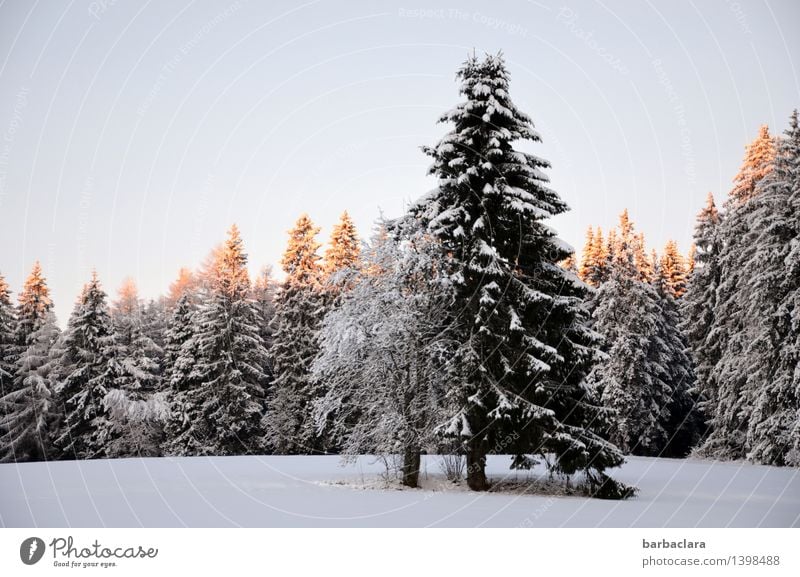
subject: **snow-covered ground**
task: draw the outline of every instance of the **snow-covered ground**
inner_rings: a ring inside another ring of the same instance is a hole
[[[33,526],[59,527],[268,526],[463,526],[692,527],[696,526],[783,527],[800,525],[800,470],[744,464],[645,458],[631,458],[613,477],[640,488],[637,498],[621,502],[562,496],[503,494],[478,494],[465,491],[375,489],[382,467],[371,458],[363,457],[356,464],[342,468],[338,457],[270,457],[128,459],[0,465],[0,525],[8,527]],[[492,478],[523,478],[525,473],[508,472],[508,457],[489,458],[488,470]],[[423,480],[428,487],[444,486],[437,457],[425,458]]]

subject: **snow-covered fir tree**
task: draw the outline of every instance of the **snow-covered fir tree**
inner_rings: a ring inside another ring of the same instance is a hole
[[[313,401],[320,397],[317,382],[311,374],[312,363],[319,350],[317,337],[324,310],[324,296],[318,243],[316,237],[319,230],[305,214],[300,217],[292,230],[281,264],[286,276],[275,297],[275,314],[272,324],[274,333],[271,354],[275,376],[268,401],[268,410],[265,423],[267,445],[277,453],[308,453],[321,450],[321,439],[316,433],[313,415]]]
[[[164,453],[171,455],[191,455],[201,453],[201,449],[193,436],[188,434],[193,423],[197,423],[199,418],[199,408],[188,396],[188,391],[199,384],[190,379],[198,356],[196,342],[192,339],[196,326],[194,314],[198,311],[195,302],[198,295],[186,292],[181,295],[172,311],[165,337],[165,385],[170,407],[170,414],[164,426],[165,437],[163,448]]]
[[[262,320],[252,299],[247,267],[247,258],[238,228],[234,224],[229,231],[227,240],[216,254],[216,260],[207,279],[210,291],[193,317],[194,325],[191,338],[180,349],[193,364],[186,386],[173,400],[179,408],[179,414],[173,416],[179,423],[171,429],[177,434],[169,441],[172,454],[236,455],[257,453],[262,443],[261,421],[264,415],[267,374],[267,353],[258,328]]]
[[[439,445],[435,427],[440,424],[446,378],[447,341],[440,338],[442,328],[448,324],[445,313],[449,295],[445,287],[436,287],[431,283],[438,260],[438,250],[415,226],[412,220],[379,230],[364,256],[365,274],[360,275],[351,290],[344,295],[339,305],[326,316],[320,334],[320,353],[314,364],[315,377],[327,384],[326,395],[316,404],[316,422],[321,432],[326,432],[346,455],[402,455],[401,476],[403,484],[414,487],[418,484],[421,451],[434,453]]]
[[[791,381],[790,387],[794,387],[794,402],[800,404],[800,370],[796,369],[800,366],[800,187],[797,182],[800,169],[795,165],[795,180],[788,201],[789,209],[794,218],[788,220],[794,232],[794,239],[791,243],[789,252],[784,261],[786,267],[784,280],[780,293],[782,297],[778,309],[781,322],[780,327],[784,344],[777,369],[780,373],[779,379],[786,379],[784,383]],[[786,447],[785,464],[800,468],[800,407],[796,407],[797,418],[790,434],[791,447]],[[790,138],[797,134],[798,114],[796,108],[790,122],[790,129],[794,134]]]
[[[164,395],[157,393],[161,388],[161,369],[159,361],[163,351],[147,333],[144,304],[139,297],[135,282],[129,278],[124,281],[112,308],[112,319],[114,327],[115,353],[119,368],[119,374],[104,399],[104,403],[109,431],[106,443],[106,455],[110,457],[139,456],[158,456],[162,440],[162,421],[166,412]]]
[[[18,356],[16,312],[11,302],[11,292],[8,283],[0,273],[0,397],[3,397],[13,391],[16,371],[16,361]],[[0,442],[7,447],[10,441],[1,423],[0,425]]]
[[[8,283],[0,273],[0,396],[11,392],[14,378],[17,349],[16,342],[17,330],[16,313],[12,304],[10,296],[11,292]]]
[[[58,342],[59,357],[54,362],[55,400],[64,419],[54,444],[61,459],[82,459],[106,456],[106,445],[109,435],[109,424],[105,414],[104,397],[114,385],[120,374],[113,326],[106,302],[106,294],[101,287],[97,275],[93,272],[90,282],[84,287],[66,328]]]
[[[26,279],[18,298],[17,317],[17,345],[23,349],[29,345],[31,336],[38,328],[38,323],[42,321],[53,306],[46,280],[43,275],[39,261],[36,261],[29,275]]]
[[[189,269],[181,268],[177,279],[170,286],[169,294],[166,300],[165,312],[168,316],[164,328],[163,364],[164,368],[164,389],[173,394],[187,389],[189,385],[189,375],[195,363],[195,351],[183,348],[194,334],[195,322],[193,317],[197,310],[199,301],[201,296],[196,278]]]
[[[755,295],[751,294],[753,269],[747,264],[754,264],[760,246],[753,241],[753,235],[761,232],[763,223],[756,218],[758,203],[754,202],[761,192],[756,175],[764,177],[770,173],[774,152],[768,149],[775,142],[763,127],[759,135],[747,150],[747,154],[725,206],[726,210],[719,226],[720,251],[718,261],[720,281],[715,293],[716,302],[711,326],[706,339],[706,354],[715,361],[704,387],[710,390],[714,405],[710,425],[711,432],[703,445],[701,453],[718,459],[745,459],[748,451],[746,438],[750,413],[755,401],[755,395],[760,384],[759,357],[767,351],[759,351],[758,347],[765,344],[764,321],[758,308],[765,304],[754,299]]]
[[[693,364],[688,352],[688,345],[681,329],[681,314],[674,292],[675,285],[670,283],[674,276],[659,267],[653,273],[652,283],[658,296],[660,310],[657,319],[657,330],[650,345],[652,354],[660,366],[664,368],[664,378],[669,388],[670,392],[663,426],[667,433],[667,442],[659,454],[669,457],[685,457],[700,440],[705,432],[704,419],[699,407],[699,395],[696,389],[696,380]]]
[[[122,373],[114,385],[129,393],[134,398],[140,398],[160,389],[160,368],[158,360],[162,353],[161,349],[145,332],[144,306],[138,294],[138,290],[134,281],[128,277],[123,283],[112,309],[112,316],[117,348],[117,356],[121,365]]]
[[[753,197],[757,185],[772,169],[775,153],[775,139],[769,132],[767,125],[762,125],[759,130],[759,134],[746,148],[745,158],[741,167],[734,179],[734,186],[730,193],[730,199],[734,202],[740,204],[745,202]]]
[[[607,431],[609,438],[625,452],[641,455],[659,455],[666,445],[670,435],[665,424],[669,417],[668,407],[671,395],[664,351],[657,346],[656,337],[661,327],[661,308],[658,295],[650,284],[642,280],[636,267],[637,239],[626,213],[622,214],[619,234],[612,235],[616,243],[613,251],[614,259],[610,278],[600,286],[595,297],[594,324],[593,328],[603,336],[607,358],[594,369],[591,379],[597,389],[605,407],[615,412]]]
[[[184,390],[188,381],[188,376],[194,366],[195,354],[188,355],[185,346],[194,334],[195,323],[193,317],[197,309],[192,295],[184,294],[179,298],[170,318],[165,338],[165,378],[169,388],[176,390]]]
[[[162,455],[163,430],[170,413],[168,397],[165,392],[157,392],[146,395],[139,395],[122,388],[109,389],[102,401],[107,421],[108,432],[105,442],[105,455],[112,458],[129,457],[153,457]]]
[[[747,284],[741,288],[749,306],[744,312],[753,337],[743,360],[743,367],[748,375],[748,395],[753,404],[749,414],[745,443],[748,459],[760,463],[776,465],[799,464],[796,450],[800,442],[800,428],[797,421],[800,416],[800,374],[797,345],[800,326],[794,323],[800,287],[795,259],[800,238],[798,199],[800,192],[800,128],[796,109],[783,138],[779,139],[773,169],[757,184],[753,200],[754,208],[745,242],[754,247],[750,260],[746,263],[744,273]]]
[[[681,298],[682,329],[687,339],[696,375],[696,392],[701,405],[701,409],[707,418],[712,415],[716,404],[716,392],[710,380],[711,373],[719,359],[719,346],[710,336],[716,309],[717,291],[720,281],[719,257],[721,248],[719,231],[720,223],[720,214],[716,206],[713,195],[709,193],[704,207],[697,216],[693,239],[696,250],[694,260],[694,268],[688,280],[686,294]]]
[[[361,246],[357,231],[354,223],[346,210],[340,217],[339,222],[334,225],[328,245],[324,255],[324,272],[329,281],[333,280],[337,284],[331,277],[342,271],[356,268],[359,261]]]
[[[50,456],[51,434],[55,430],[57,414],[53,409],[53,384],[51,379],[54,363],[51,352],[60,332],[56,324],[55,314],[48,310],[36,323],[38,327],[29,338],[29,344],[17,361],[16,372],[16,385],[13,390],[0,398],[0,430],[4,431],[2,460],[8,462],[37,461],[46,459]]]
[[[490,55],[481,60],[473,56],[458,71],[464,101],[440,119],[454,127],[437,145],[423,150],[434,159],[430,172],[439,178],[439,186],[411,207],[412,217],[419,219],[442,248],[441,274],[453,284],[455,295],[448,307],[455,320],[449,336],[458,344],[449,366],[448,406],[451,410],[442,432],[461,440],[467,457],[467,483],[473,490],[486,490],[488,483],[485,474],[486,455],[494,451],[514,454],[516,467],[530,464],[529,454],[552,454],[556,471],[568,474],[585,469],[591,478],[606,479],[596,474],[623,461],[618,449],[590,430],[599,413],[583,380],[596,358],[593,333],[587,328],[584,305],[585,285],[556,264],[573,252],[544,221],[567,210],[565,203],[547,185],[547,161],[514,148],[515,141],[539,142],[540,138],[529,117],[517,109],[509,96],[509,76],[502,57]]]

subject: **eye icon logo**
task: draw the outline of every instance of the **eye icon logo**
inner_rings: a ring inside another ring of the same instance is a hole
[[[20,557],[22,562],[27,565],[32,565],[41,560],[45,552],[45,544],[43,540],[37,537],[30,537],[23,541],[20,547]]]

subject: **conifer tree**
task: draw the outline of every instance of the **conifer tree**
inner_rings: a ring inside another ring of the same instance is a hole
[[[680,328],[681,324],[680,310],[670,287],[668,274],[660,267],[655,271],[652,281],[658,297],[659,311],[657,319],[657,330],[650,342],[651,354],[660,368],[662,377],[668,386],[670,391],[662,421],[663,427],[667,434],[667,440],[660,454],[669,457],[685,457],[705,433],[704,418],[698,407],[699,396],[697,392],[693,364],[688,354],[688,345]]]
[[[164,425],[165,438],[163,448],[164,453],[171,455],[193,455],[202,453],[202,447],[198,445],[196,436],[188,434],[194,424],[199,423],[199,409],[189,397],[188,391],[200,384],[191,380],[192,372],[196,364],[198,356],[196,343],[192,338],[196,328],[195,316],[197,309],[195,302],[197,295],[186,292],[179,297],[169,320],[165,338],[165,386],[170,407],[170,414]]]
[[[247,257],[238,228],[234,224],[228,232],[228,238],[216,255],[216,261],[208,278],[210,292],[196,313],[192,337],[182,346],[181,353],[186,354],[193,366],[188,376],[188,389],[180,393],[175,401],[197,419],[186,419],[182,414],[170,444],[176,454],[236,455],[257,453],[262,441],[260,424],[263,417],[267,382],[267,353],[258,329],[261,319],[251,297],[251,289],[247,269]]]
[[[747,154],[726,204],[726,210],[720,226],[719,285],[716,291],[716,303],[711,327],[707,339],[711,356],[718,350],[718,356],[705,386],[713,392],[714,406],[710,425],[711,431],[702,448],[702,453],[721,459],[745,459],[748,451],[746,438],[751,410],[759,384],[755,367],[745,367],[754,362],[757,366],[759,353],[753,346],[765,344],[761,313],[751,314],[753,304],[760,306],[765,304],[754,299],[748,288],[753,272],[747,265],[756,262],[755,258],[759,251],[759,244],[753,241],[752,235],[761,233],[763,223],[755,216],[759,205],[756,200],[762,191],[760,183],[772,170],[771,162],[774,157],[774,141],[762,126],[760,134],[747,149]]]
[[[800,374],[797,361],[800,357],[796,348],[800,327],[792,322],[800,284],[792,263],[800,237],[797,208],[800,191],[800,128],[796,109],[783,138],[779,140],[773,168],[756,186],[749,232],[744,242],[753,247],[751,258],[744,265],[745,285],[741,288],[747,307],[744,311],[752,339],[742,359],[744,371],[748,374],[748,398],[752,399],[745,441],[748,460],[774,465],[797,464],[797,456],[793,450],[800,440],[798,425],[800,414]]]
[[[597,255],[596,254],[593,228],[589,226],[586,232],[586,238],[581,255],[581,262],[579,270],[580,279],[594,287],[594,269],[596,262]]]
[[[290,232],[290,237],[281,264],[286,276],[275,298],[275,313],[272,324],[274,332],[271,353],[275,377],[268,400],[268,411],[265,422],[267,445],[279,453],[310,453],[321,449],[313,418],[313,401],[321,396],[311,372],[312,364],[318,352],[317,336],[323,314],[323,297],[322,272],[316,236],[320,231],[304,213]]]
[[[721,249],[720,234],[720,214],[716,206],[713,195],[709,193],[704,207],[697,216],[694,234],[694,244],[696,251],[694,270],[687,283],[687,290],[681,301],[681,307],[683,318],[682,329],[686,337],[694,364],[696,376],[696,391],[700,404],[700,408],[707,417],[712,416],[716,402],[716,391],[710,380],[711,373],[719,359],[720,352],[718,343],[710,336],[717,304],[717,291],[720,281],[720,273],[719,258]]]
[[[800,170],[795,163],[794,182],[787,201],[789,217],[787,223],[793,231],[794,240],[790,245],[789,252],[784,261],[785,267],[785,275],[780,290],[781,297],[778,310],[781,321],[778,325],[784,344],[779,360],[779,364],[776,368],[779,374],[778,379],[783,390],[794,390],[794,402],[800,404],[800,365],[800,187],[797,180]],[[785,447],[785,464],[796,467],[800,466],[800,407],[796,406],[797,419],[787,441],[790,446]],[[790,120],[789,131],[789,139],[796,142],[798,127],[798,112],[795,108]],[[798,157],[796,143],[791,153]],[[784,408],[784,413],[791,411]]]
[[[17,345],[23,348],[27,347],[31,335],[37,330],[39,322],[43,320],[46,314],[53,307],[49,289],[43,275],[39,261],[36,261],[29,275],[26,279],[22,290],[19,295],[19,301],[17,313]]]
[[[11,302],[9,285],[0,273],[0,398],[14,391],[14,383],[18,348],[16,343],[17,333],[16,313]],[[9,440],[1,423],[0,426],[0,442],[7,444]]]
[[[165,338],[165,361],[166,369],[165,376],[169,387],[178,390],[185,390],[188,377],[194,364],[194,355],[186,356],[184,345],[193,337],[195,324],[193,317],[196,311],[196,307],[193,296],[189,294],[183,294],[178,300],[172,312]],[[188,361],[186,365],[181,363]]]
[[[138,289],[133,279],[127,277],[119,290],[118,299],[113,303],[112,314],[117,350],[116,354],[121,366],[122,372],[113,388],[122,388],[135,400],[160,389],[160,368],[158,360],[162,353],[161,348],[145,333],[144,314],[144,306],[138,294]]]
[[[93,272],[90,282],[85,286],[69,320],[68,324],[57,345],[61,356],[56,360],[55,375],[57,382],[55,390],[56,401],[64,420],[54,444],[62,459],[82,459],[106,456],[106,444],[109,434],[109,424],[106,418],[103,399],[116,382],[121,372],[116,355],[116,346],[112,323],[106,302],[106,294],[102,289],[96,274]]]
[[[599,289],[595,298],[594,323],[593,328],[604,337],[606,360],[595,367],[591,379],[598,391],[605,407],[614,413],[607,431],[609,438],[625,452],[640,455],[658,455],[664,450],[670,437],[667,427],[671,389],[669,383],[668,358],[657,335],[662,329],[662,312],[660,300],[654,288],[642,280],[636,265],[636,254],[640,249],[629,218],[626,211],[620,217],[619,232],[612,235],[614,259],[610,277]]]
[[[486,490],[485,462],[487,453],[500,450],[514,454],[514,466],[528,466],[530,454],[553,454],[557,471],[569,474],[585,469],[590,478],[606,480],[600,472],[621,462],[619,451],[589,430],[599,411],[581,384],[595,357],[594,342],[582,306],[584,291],[557,263],[573,252],[543,221],[567,210],[567,206],[546,184],[546,161],[513,148],[514,141],[540,141],[529,117],[518,110],[508,96],[509,76],[501,55],[483,58],[470,57],[458,72],[464,101],[441,118],[454,127],[435,147],[423,149],[434,159],[430,171],[439,178],[439,187],[414,204],[411,214],[443,248],[441,276],[454,286],[455,297],[450,305],[454,320],[449,335],[458,345],[449,366],[451,384],[446,395],[452,412],[442,429],[445,434],[460,439],[467,457],[467,482],[473,490]],[[510,442],[502,442],[513,432],[517,436]]]
[[[730,194],[731,201],[740,204],[745,202],[752,198],[758,183],[771,172],[775,154],[775,139],[770,135],[767,125],[762,125],[759,130],[759,134],[746,148],[745,158],[741,167],[734,179],[734,187]]]
[[[103,401],[108,427],[105,450],[108,457],[155,456],[160,455],[163,417],[166,413],[165,400],[161,394],[161,369],[159,361],[163,352],[147,332],[153,329],[152,323],[157,322],[161,312],[155,312],[155,319],[146,319],[147,310],[139,295],[135,282],[127,277],[119,290],[117,299],[113,304],[111,314],[114,331],[114,355],[117,360],[119,373],[113,384],[108,384],[108,392]]]
[[[339,221],[333,228],[329,243],[324,255],[324,272],[329,277],[341,271],[357,267],[360,255],[360,242],[355,225],[346,210],[341,216]]]
[[[17,324],[16,315],[10,297],[11,292],[8,283],[0,273],[0,395],[5,394],[11,391],[15,369]]]
[[[53,312],[48,310],[43,317],[37,321],[38,327],[29,338],[30,343],[17,362],[16,375],[17,384],[13,391],[0,398],[0,406],[2,410],[0,417],[0,430],[4,430],[9,437],[1,459],[8,462],[39,461],[46,459],[50,452],[51,436],[56,424],[57,414],[53,406],[53,384],[50,377],[54,364],[51,351],[60,333]]]
[[[594,253],[595,257],[594,274],[593,278],[594,286],[598,286],[607,280],[610,273],[611,255],[609,245],[604,239],[602,229],[598,226],[594,237],[595,244]]]
[[[665,246],[659,262],[659,266],[660,274],[664,284],[664,289],[675,299],[682,297],[686,289],[686,278],[687,274],[685,261],[678,249],[677,244],[674,240],[669,240]]]
[[[54,429],[56,414],[52,406],[52,389],[51,374],[54,362],[50,352],[60,334],[53,312],[48,310],[36,323],[38,327],[28,339],[30,343],[17,362],[16,373],[17,387],[0,398],[0,430],[5,432],[2,460],[8,462],[36,461],[46,459],[49,453],[51,441],[50,436]]]
[[[646,254],[646,243],[644,233],[641,232],[637,235],[634,247],[634,259],[635,267],[639,275],[640,280],[644,282],[654,282],[656,273],[653,260]]]

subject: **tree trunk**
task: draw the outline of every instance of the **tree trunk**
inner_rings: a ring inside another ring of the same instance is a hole
[[[484,491],[488,489],[488,484],[485,472],[486,458],[486,452],[482,442],[472,438],[469,443],[467,451],[467,483],[470,489],[476,491]]]
[[[403,485],[413,488],[418,487],[419,474],[421,463],[421,455],[419,450],[414,447],[409,447],[405,449],[402,470],[402,481]]]

